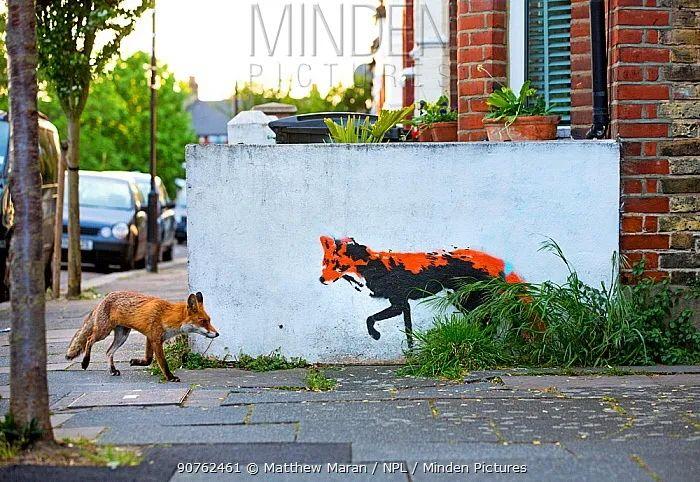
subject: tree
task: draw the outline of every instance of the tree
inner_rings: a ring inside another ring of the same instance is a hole
[[[11,392],[10,411],[21,426],[36,420],[46,440],[53,440],[49,411],[46,365],[44,270],[42,255],[42,184],[39,166],[37,91],[37,48],[34,9],[34,0],[9,0],[7,47],[10,60],[10,76],[11,163],[10,186],[15,212],[15,226],[10,249],[11,269],[11,367],[10,386]]]
[[[152,5],[152,0],[140,0],[135,2],[114,0],[38,0],[36,5],[39,63],[51,89],[55,93],[67,120],[68,142],[67,166],[68,174],[68,235],[69,239],[68,256],[68,278],[67,297],[77,297],[81,291],[80,227],[78,194],[79,180],[78,176],[80,153],[80,119],[88,98],[91,81],[96,74],[102,72],[107,62],[117,54],[122,39],[133,30],[135,21]]]
[[[5,12],[0,15],[0,110],[7,111],[9,106],[8,103],[8,74],[7,69],[6,46],[6,38],[7,18]]]
[[[96,77],[91,84],[89,97],[81,119],[81,167],[92,170],[134,170],[149,172],[149,131],[150,113],[149,70],[150,56],[143,52],[138,52],[125,59],[119,59],[112,69]],[[184,146],[196,142],[197,138],[192,128],[190,114],[184,109],[188,96],[188,86],[177,81],[166,65],[158,65],[157,144],[158,172],[170,192],[174,195],[175,179],[183,176]],[[55,95],[48,94],[40,97],[40,110],[46,114],[58,128],[63,139],[67,126],[67,122]]]
[[[292,97],[289,91],[284,92],[280,89],[265,88],[254,84],[246,84],[238,90],[238,98],[243,109],[249,109],[256,105],[271,102],[280,102],[297,106],[299,114],[318,112],[359,112],[364,113],[368,112],[371,98],[371,84],[356,81],[354,85],[346,88],[341,84],[332,87],[325,96],[321,95],[316,84],[312,85],[309,92],[305,97],[299,98]]]

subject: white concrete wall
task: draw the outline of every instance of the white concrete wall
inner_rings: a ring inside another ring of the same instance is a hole
[[[323,254],[319,236],[350,237],[377,251],[418,252],[458,248],[479,249],[510,262],[516,272],[529,281],[565,280],[566,269],[554,256],[537,251],[546,236],[555,238],[585,281],[596,282],[609,279],[611,254],[618,249],[619,152],[617,143],[606,141],[562,141],[534,143],[479,143],[363,145],[193,146],[187,148],[189,278],[191,291],[203,291],[206,306],[221,336],[215,340],[208,353],[268,353],[280,347],[286,356],[302,356],[313,362],[384,361],[399,359],[406,344],[401,317],[376,323],[383,337],[377,342],[366,333],[365,318],[389,306],[388,300],[371,298],[366,291],[358,292],[345,279],[326,286],[319,282]],[[413,327],[427,327],[432,322],[430,310],[413,303]],[[195,339],[204,348],[210,341]]]

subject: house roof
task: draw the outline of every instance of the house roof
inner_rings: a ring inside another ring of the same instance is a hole
[[[234,115],[233,103],[231,100],[211,101],[202,101],[197,99],[187,106],[187,111],[191,114],[192,118],[193,128],[198,136],[223,135],[227,135],[227,123]]]

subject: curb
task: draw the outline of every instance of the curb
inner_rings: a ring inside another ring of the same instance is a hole
[[[145,269],[139,269],[126,272],[119,271],[95,277],[80,284],[82,289],[96,289],[118,280],[129,279],[146,273]],[[159,270],[166,270],[176,268],[184,265],[186,266],[188,262],[188,258],[180,258],[172,261],[159,263]],[[8,312],[11,306],[9,301],[7,302],[0,303],[0,312],[7,310]],[[66,298],[61,298],[58,300],[47,300],[47,302],[60,301]]]

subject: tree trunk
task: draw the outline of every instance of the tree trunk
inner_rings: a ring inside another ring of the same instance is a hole
[[[34,0],[9,0],[7,46],[10,62],[10,74],[11,166],[10,185],[15,211],[15,226],[10,250],[11,262],[11,333],[10,410],[21,425],[36,419],[43,432],[43,439],[53,440],[49,411],[46,366],[45,301],[44,268],[42,257],[42,183],[38,157],[37,56]]]
[[[61,287],[60,282],[62,245],[64,195],[65,189],[65,173],[67,149],[67,143],[61,142],[61,152],[58,169],[57,180],[58,185],[57,192],[56,209],[54,231],[54,249],[52,267],[52,292],[54,300],[60,298]]]
[[[67,297],[72,298],[80,296],[81,290],[81,262],[80,239],[79,198],[79,172],[80,114],[74,115],[68,114],[68,149],[67,158],[68,180],[68,237],[69,241],[68,252],[68,274]]]

